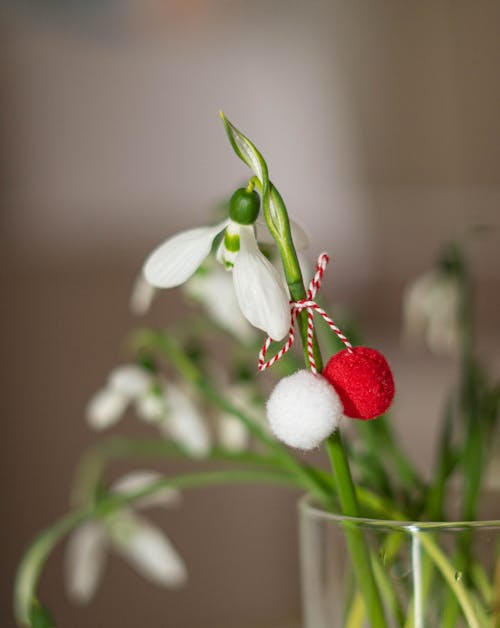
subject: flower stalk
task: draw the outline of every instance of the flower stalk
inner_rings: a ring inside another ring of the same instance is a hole
[[[229,138],[237,155],[251,167],[257,163],[260,167],[255,173],[260,181],[263,201],[263,213],[268,227],[278,246],[285,276],[292,301],[297,301],[306,298],[306,291],[296,251],[292,238],[288,213],[284,202],[278,191],[269,180],[267,167],[260,153],[250,141],[244,136],[221,114]],[[382,628],[386,626],[382,603],[373,572],[369,550],[360,531],[355,529],[346,529],[347,542],[360,588],[363,594],[368,615],[373,628]],[[352,478],[349,465],[338,429],[327,440],[327,450],[335,476],[337,492],[343,514],[354,517],[359,515],[359,511],[354,484]],[[307,313],[303,310],[298,317],[298,321],[306,365],[309,369],[307,326]],[[322,359],[315,333],[311,342],[317,371],[321,374],[322,366]]]

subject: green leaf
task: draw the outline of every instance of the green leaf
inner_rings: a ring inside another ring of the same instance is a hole
[[[54,620],[49,612],[45,607],[41,605],[39,601],[35,599],[32,604],[29,617],[30,623],[30,628],[55,628],[55,624]]]
[[[227,119],[221,110],[220,115],[231,144],[235,152],[238,156],[254,173],[258,178],[263,186],[266,186],[268,181],[268,171],[266,162],[253,143],[244,135]]]

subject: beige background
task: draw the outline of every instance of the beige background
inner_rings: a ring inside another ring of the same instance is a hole
[[[213,203],[230,192],[248,174],[229,149],[216,112],[220,108],[257,142],[269,161],[272,176],[296,217],[309,226],[312,256],[326,247],[333,256],[327,293],[351,307],[364,324],[372,345],[383,348],[392,362],[398,383],[397,428],[415,461],[428,468],[440,405],[454,374],[450,361],[402,351],[398,343],[401,290],[407,280],[428,267],[442,242],[472,224],[500,225],[500,82],[500,5],[496,2],[251,2],[130,0],[103,4],[98,12],[44,10],[34,3],[3,8],[0,42],[2,209],[2,457],[2,578],[1,625],[11,626],[9,595],[14,565],[33,534],[65,510],[74,466],[84,446],[96,440],[84,425],[82,408],[110,368],[123,358],[121,342],[134,321],[126,312],[130,287],[145,254],[164,237],[182,227],[203,224]],[[274,626],[299,616],[294,493],[269,489],[192,491],[178,510],[156,516],[191,567],[189,588],[172,594],[147,585],[118,560],[112,559],[96,601],[86,610],[69,605],[63,595],[59,552],[50,562],[41,591],[63,626],[227,627]],[[499,234],[493,231],[472,247],[474,269],[479,282],[477,302],[481,350],[499,373]],[[161,324],[179,315],[174,295],[165,295],[154,310],[151,320]],[[130,418],[117,431],[122,434],[143,433]]]

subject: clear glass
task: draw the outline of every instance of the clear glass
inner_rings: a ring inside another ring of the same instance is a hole
[[[500,520],[443,523],[429,522],[401,522],[346,517],[328,512],[316,506],[310,497],[306,496],[299,503],[300,519],[301,567],[304,628],[362,628],[370,627],[364,611],[364,604],[353,573],[346,542],[346,530],[354,528],[360,530],[370,549],[374,572],[386,614],[387,628],[399,627],[412,628],[459,628],[470,626],[474,628],[500,628]]]

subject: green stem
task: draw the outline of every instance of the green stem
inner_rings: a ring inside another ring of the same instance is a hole
[[[466,263],[461,249],[456,244],[453,251],[457,268],[456,272],[460,283],[460,294],[459,315],[461,335],[460,358],[460,379],[458,395],[461,413],[465,428],[463,451],[460,461],[464,482],[461,515],[462,520],[474,520],[476,516],[482,479],[484,459],[484,444],[483,440],[486,435],[479,409],[479,391],[478,376],[473,357],[474,339],[471,284]],[[470,549],[471,536],[464,530],[458,540],[458,548],[454,561],[457,570],[468,573],[470,558]],[[460,610],[456,599],[449,593],[444,605],[441,628],[453,628],[457,621]]]
[[[105,466],[114,459],[127,458],[180,458],[193,460],[192,456],[176,443],[155,439],[129,439],[118,437],[111,437],[97,444],[89,449],[82,458],[77,467],[76,476],[73,492],[74,501],[76,505],[92,501],[95,497]],[[231,462],[275,468],[279,464],[274,457],[246,450],[238,452],[231,451],[218,446],[212,448],[203,459],[204,461]]]
[[[282,198],[274,186],[266,179],[263,183],[263,206],[265,219],[280,251],[284,271],[292,300],[297,301],[306,297],[306,292],[297,256],[291,234],[287,210]],[[375,580],[369,551],[361,531],[356,528],[346,528],[345,533],[356,576],[365,601],[365,605],[373,628],[382,628],[386,626],[381,598]],[[356,517],[359,513],[355,489],[346,455],[342,443],[339,430],[336,430],[327,441],[327,450],[336,479],[336,486],[342,511],[346,515]],[[307,312],[303,311],[298,317],[298,321],[306,365],[310,366],[308,354],[307,321]],[[312,340],[312,348],[317,371],[320,373],[322,369],[322,359],[315,333]],[[275,228],[278,223],[280,229]],[[273,215],[270,214],[273,206]]]
[[[472,599],[467,593],[460,580],[455,577],[456,571],[444,554],[434,542],[432,538],[425,534],[421,534],[420,539],[422,545],[442,574],[453,594],[453,598],[458,606],[462,611],[466,619],[469,628],[486,628],[489,624],[488,620],[484,617],[478,617],[478,607],[474,605]],[[455,617],[455,623],[444,625],[456,626],[456,616],[450,612],[450,618]],[[443,611],[447,614],[447,606]]]
[[[361,530],[358,526],[352,526],[348,524],[345,529],[346,538],[352,560],[354,572],[364,600],[372,628],[384,628],[386,624],[380,595],[375,582],[370,554]],[[327,451],[335,474],[337,490],[343,514],[350,517],[359,517],[359,511],[358,504],[349,466],[342,443],[339,430],[336,430],[327,441]]]
[[[14,593],[14,610],[16,621],[20,626],[29,626],[29,613],[32,603],[36,598],[36,591],[43,567],[49,555],[56,545],[73,529],[85,521],[117,510],[143,497],[154,494],[167,487],[183,490],[198,487],[219,485],[263,483],[278,484],[297,487],[297,480],[288,473],[279,471],[235,470],[226,470],[189,474],[162,478],[139,490],[122,495],[108,495],[94,504],[70,513],[41,533],[28,549],[23,557],[17,570]]]

